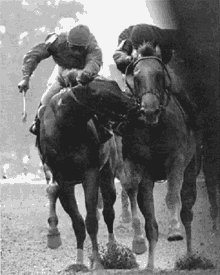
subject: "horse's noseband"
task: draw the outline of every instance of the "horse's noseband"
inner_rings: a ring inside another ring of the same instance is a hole
[[[142,97],[138,97],[135,92],[134,90],[128,82],[127,79],[127,71],[125,80],[127,85],[131,92],[133,97],[134,97],[137,102],[138,106],[140,106],[141,102],[143,96],[147,94],[151,94],[155,95],[160,103],[160,109],[164,109],[168,104],[170,99],[170,94],[169,87],[166,87],[165,78],[165,74],[166,72],[171,84],[171,78],[166,66],[163,62],[162,60],[157,57],[153,56],[150,56],[146,57],[142,57],[135,61],[132,65],[132,73],[138,63],[144,60],[157,60],[161,65],[163,69],[164,79],[164,85],[163,90],[166,96],[166,101],[164,104],[164,95],[160,92],[162,91],[147,91],[140,96]]]

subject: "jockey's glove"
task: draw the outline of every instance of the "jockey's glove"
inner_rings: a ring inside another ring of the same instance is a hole
[[[119,71],[120,71],[124,74],[125,74],[127,66],[130,65],[131,61],[132,63],[132,58],[129,56],[126,57],[122,59],[118,60],[118,62],[116,62],[116,65]]]
[[[24,92],[22,91],[26,92],[29,88],[29,81],[30,77],[28,76],[27,76],[23,77],[23,78],[18,84],[18,88],[20,93]]]
[[[77,79],[76,77],[77,82],[83,85],[85,85],[92,81],[94,79],[94,75],[91,74],[91,73],[84,71],[80,71],[78,74]]]

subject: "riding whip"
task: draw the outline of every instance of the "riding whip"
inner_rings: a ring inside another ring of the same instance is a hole
[[[26,91],[24,91],[22,92],[23,96],[23,108],[22,117],[22,121],[24,124],[27,120],[26,104]]]

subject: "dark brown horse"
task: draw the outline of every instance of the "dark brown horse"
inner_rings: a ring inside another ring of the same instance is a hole
[[[49,209],[49,229],[48,246],[54,248],[58,247],[61,243],[59,232],[57,228],[58,220],[55,209],[57,197],[59,198],[64,210],[69,214],[76,237],[77,243],[77,264],[83,264],[83,246],[86,235],[86,228],[91,240],[95,268],[101,268],[101,265],[98,253],[98,244],[97,240],[98,226],[98,220],[96,215],[98,200],[98,190],[100,186],[104,207],[103,211],[104,219],[108,229],[109,235],[109,242],[114,242],[113,224],[115,216],[113,206],[116,199],[116,195],[114,183],[115,173],[115,162],[117,157],[116,146],[113,138],[108,141],[104,144],[100,144],[98,133],[94,124],[92,118],[96,112],[94,106],[98,107],[102,114],[109,115],[115,117],[115,115],[109,111],[108,106],[112,104],[117,108],[117,94],[121,91],[116,82],[98,78],[85,87],[80,85],[73,88],[65,88],[58,94],[52,98],[49,105],[41,109],[40,114],[40,131],[36,142],[45,170],[47,179],[50,180],[47,190],[50,204]],[[84,225],[84,221],[78,210],[74,190],[74,186],[81,182],[84,190],[87,214]],[[110,100],[106,97],[111,93]],[[113,92],[116,94],[114,103]],[[103,100],[102,94],[107,95]],[[126,105],[124,111],[128,111]]]
[[[220,41],[219,30],[219,2],[215,0],[185,0],[187,1],[178,0],[174,1],[168,0],[169,6],[169,10],[163,10],[163,14],[174,21],[178,30],[178,37],[176,40],[177,52],[180,56],[183,62],[179,63],[174,61],[172,65],[175,69],[180,71],[182,75],[185,75],[187,86],[187,90],[190,97],[198,105],[198,121],[201,127],[203,139],[203,168],[209,199],[211,206],[211,215],[214,223],[213,224],[214,230],[219,226],[220,218],[220,84],[219,77],[220,73],[219,58],[219,45]]]
[[[156,244],[158,240],[158,227],[155,216],[153,194],[154,185],[155,181],[167,180],[168,191],[166,197],[166,202],[170,215],[170,226],[168,236],[169,241],[183,240],[183,235],[181,229],[180,217],[185,228],[187,243],[187,251],[189,255],[192,251],[191,236],[191,224],[193,217],[192,208],[196,199],[196,178],[201,167],[197,164],[197,147],[196,138],[193,131],[187,124],[187,117],[177,100],[172,94],[174,90],[178,91],[183,88],[181,80],[168,68],[162,63],[158,49],[150,45],[146,44],[140,49],[138,59],[132,66],[127,69],[126,79],[133,95],[139,103],[140,109],[140,116],[132,122],[128,123],[125,131],[127,135],[122,138],[122,150],[124,162],[124,169],[126,178],[124,186],[126,188],[131,204],[133,224],[133,229],[138,230],[140,222],[137,214],[136,197],[140,209],[145,219],[145,228],[146,234],[149,244],[149,252],[147,269],[153,269]]]

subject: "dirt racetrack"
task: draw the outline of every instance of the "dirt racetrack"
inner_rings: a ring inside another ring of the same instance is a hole
[[[57,209],[59,220],[59,229],[61,233],[62,245],[56,250],[51,250],[46,247],[47,241],[46,237],[47,233],[47,226],[48,210],[47,199],[45,190],[46,186],[45,181],[29,183],[13,184],[1,182],[1,230],[2,244],[1,267],[1,274],[6,275],[25,275],[29,274],[40,275],[51,275],[60,274],[68,266],[74,263],[76,254],[75,245],[75,236],[71,226],[70,218],[61,207],[59,201],[57,204]],[[164,202],[164,197],[166,193],[166,183],[157,183],[154,191],[156,213],[160,234],[156,254],[156,265],[157,271],[161,274],[219,274],[220,265],[218,261],[220,257],[219,246],[220,248],[220,239],[219,232],[213,234],[209,213],[209,205],[205,186],[201,176],[197,182],[198,190],[197,201],[194,209],[195,217],[193,223],[193,242],[194,250],[212,260],[217,268],[211,271],[206,271],[198,270],[193,272],[171,271],[177,258],[184,254],[186,250],[185,240],[179,242],[169,243],[166,239],[166,235],[168,226],[167,215],[167,210]],[[117,241],[131,247],[132,235],[131,224],[121,224],[119,220],[121,212],[121,205],[119,196],[120,192],[120,184],[116,183],[118,196],[115,206],[116,214],[115,227],[114,225]],[[77,200],[81,212],[85,217],[85,211],[83,194],[81,186],[79,184],[76,188]],[[99,240],[107,241],[107,230],[102,217],[101,217],[99,229]],[[145,268],[148,251],[144,255],[137,256],[137,260],[140,265],[140,269]],[[112,271],[111,274],[147,274],[147,273],[123,271]],[[89,237],[87,236],[85,247],[86,251],[90,245]],[[85,264],[89,265],[88,259],[86,254],[85,260]],[[100,274],[109,274],[104,271]]]

